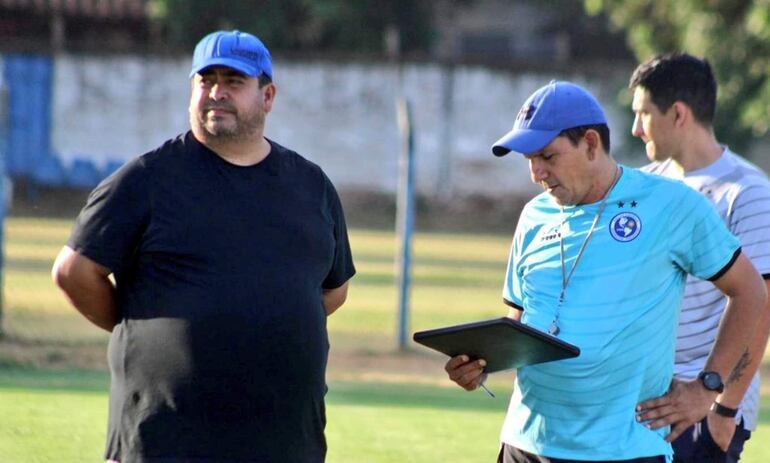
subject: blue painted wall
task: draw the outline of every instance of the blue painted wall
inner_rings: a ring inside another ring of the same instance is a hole
[[[3,77],[7,90],[8,107],[7,111],[6,168],[11,177],[27,177],[32,175],[36,166],[41,164],[44,159],[50,156],[51,108],[53,65],[51,58],[46,56],[12,54],[4,56]]]

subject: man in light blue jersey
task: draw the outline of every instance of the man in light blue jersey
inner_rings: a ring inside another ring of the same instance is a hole
[[[673,375],[673,353],[679,305],[687,273],[711,280],[729,297],[718,341],[704,369],[705,381],[684,382],[676,391],[676,401],[690,404],[687,426],[703,417],[718,394],[722,377],[727,377],[746,348],[766,295],[762,280],[707,199],[681,183],[619,165],[609,154],[609,130],[603,110],[593,96],[575,84],[554,81],[536,91],[519,111],[512,130],[494,144],[493,153],[501,157],[511,151],[522,153],[529,162],[531,179],[547,190],[525,205],[514,234],[503,293],[511,317],[580,347],[580,357],[519,368],[501,438],[500,462],[623,462],[646,463],[670,461],[672,451],[669,441],[684,429],[677,422],[669,435],[667,428],[651,429],[660,410],[637,412],[639,402],[666,395]],[[471,391],[483,383],[485,361],[461,355],[452,358],[445,367],[451,380]]]
[[[742,253],[748,257],[770,286],[770,183],[765,174],[718,142],[712,129],[716,106],[717,84],[708,61],[686,54],[672,53],[654,57],[637,67],[628,84],[634,93],[632,108],[635,115],[633,135],[644,141],[648,158],[652,161],[644,170],[683,181],[710,200],[729,229],[741,242]],[[766,306],[755,322],[757,328],[752,341],[725,382],[725,390],[718,396],[706,418],[690,427],[673,442],[674,461],[678,463],[731,463],[739,460],[744,444],[757,424],[760,397],[758,368],[764,354],[770,328],[770,307]],[[692,380],[703,370],[716,337],[719,322],[727,300],[712,282],[688,276],[681,311],[676,345],[675,378],[682,381]],[[676,409],[669,409],[672,413],[658,424],[668,424],[676,420]]]

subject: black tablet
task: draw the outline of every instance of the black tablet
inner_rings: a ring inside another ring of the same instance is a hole
[[[576,357],[580,354],[580,349],[555,337],[507,317],[492,319],[416,332],[413,336],[414,341],[452,357],[465,353],[473,359],[482,358],[488,363],[484,370],[488,373],[517,368],[523,366],[557,360]]]

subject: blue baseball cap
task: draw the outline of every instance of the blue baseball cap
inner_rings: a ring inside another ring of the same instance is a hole
[[[564,130],[587,125],[607,124],[604,112],[596,99],[583,88],[573,83],[560,81],[553,81],[534,92],[527,100],[518,113],[512,129],[495,143],[492,148],[493,154],[501,157],[512,151],[524,154],[533,153],[543,148]]]
[[[218,31],[206,35],[195,47],[190,78],[204,69],[211,66],[225,66],[236,70],[248,76],[256,78],[263,74],[272,80],[272,66],[270,53],[263,43],[254,35],[234,30],[232,31]]]

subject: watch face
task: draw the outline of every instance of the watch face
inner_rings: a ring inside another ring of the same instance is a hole
[[[703,385],[709,390],[716,391],[722,389],[722,382],[721,378],[719,374],[714,372],[704,372],[701,376]]]

